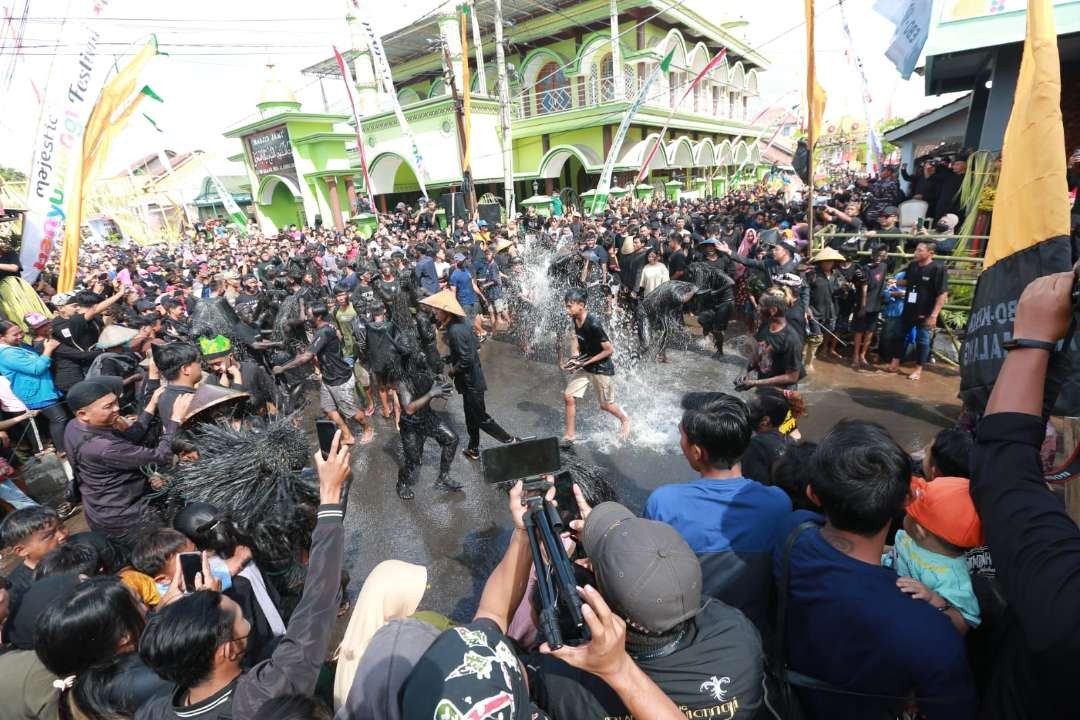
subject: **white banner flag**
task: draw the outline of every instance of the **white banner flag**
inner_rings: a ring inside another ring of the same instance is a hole
[[[632,119],[644,103],[653,84],[660,74],[668,71],[674,53],[673,49],[650,73],[645,79],[639,92],[633,103],[627,109],[620,125],[614,137],[599,180],[593,206],[593,214],[600,214],[606,209],[614,163],[620,151]],[[657,143],[661,140],[658,136]]]
[[[369,47],[374,63],[374,69],[379,78],[384,92],[390,99],[393,110],[402,129],[409,142],[415,165],[417,179],[423,196],[428,197],[424,181],[429,178],[415,137],[399,103],[394,86],[391,70],[380,39],[369,20],[361,18],[359,23],[367,38]],[[359,10],[356,0],[352,4]]]
[[[885,54],[888,59],[892,61],[904,79],[909,79],[920,56],[928,36],[931,19],[932,0],[877,0],[873,9],[894,24],[896,29]]]
[[[111,65],[109,58],[102,56],[97,45],[100,34],[85,22],[67,19],[62,26],[59,46],[79,49],[72,54],[57,54],[53,60],[46,86],[45,99],[33,144],[34,149],[27,181],[27,211],[24,221],[20,258],[23,279],[31,283],[36,280],[64,233],[66,192],[69,177],[81,172],[85,126],[98,98]],[[72,18],[98,18],[108,4],[107,0],[84,0],[69,7]]]

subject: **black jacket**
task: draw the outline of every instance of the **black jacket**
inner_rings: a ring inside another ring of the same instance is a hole
[[[1040,417],[1018,413],[998,413],[985,416],[977,426],[970,490],[1009,608],[995,657],[997,662],[982,702],[982,716],[994,718],[1075,718],[1075,670],[1080,660],[1080,532],[1061,501],[1046,485],[1039,458],[1046,425]]]
[[[478,355],[478,342],[470,323],[463,318],[456,318],[446,327],[446,342],[450,351],[448,363],[452,369],[455,387],[460,394],[486,392],[486,382]]]

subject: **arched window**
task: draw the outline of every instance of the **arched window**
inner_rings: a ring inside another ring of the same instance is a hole
[[[719,116],[720,109],[719,106],[720,88],[716,85],[711,86],[712,102],[712,114],[715,116]]]
[[[736,119],[736,93],[732,90],[729,94],[729,98],[728,117],[732,119]]]
[[[571,97],[568,80],[563,71],[555,62],[548,62],[539,70],[535,87],[537,114],[545,114],[565,110],[571,108]]]
[[[700,102],[700,92],[701,88],[700,84],[694,86],[693,91],[693,112],[697,113],[701,111]]]
[[[601,60],[599,64],[600,70],[599,74],[600,78],[600,98],[601,102],[610,102],[615,98],[615,93],[613,75],[613,66],[612,57],[609,52]]]

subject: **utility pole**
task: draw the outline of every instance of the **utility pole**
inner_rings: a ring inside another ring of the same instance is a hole
[[[611,42],[612,77],[613,87],[612,97],[615,101],[630,100],[625,94],[624,68],[622,62],[619,37],[618,5],[616,0],[609,0],[609,14]],[[598,95],[602,95],[602,90],[597,88]],[[599,83],[603,83],[602,76]]]
[[[476,197],[472,177],[471,168],[466,167],[466,144],[468,140],[465,133],[464,110],[463,101],[459,96],[451,57],[445,41],[442,45],[442,50],[446,72],[446,81],[450,85],[456,121],[459,144],[459,155],[462,168],[462,190],[464,194],[470,218],[474,217],[476,213]],[[467,58],[463,58],[463,62],[468,62]]]
[[[504,203],[508,220],[516,217],[515,197],[513,177],[513,163],[508,75],[506,65],[503,32],[502,0],[494,0],[494,17],[496,44],[496,55],[498,78],[498,91],[500,107],[500,138],[504,176]]]
[[[477,86],[481,94],[488,96],[488,91],[481,38],[479,20],[474,0],[468,0],[468,4],[477,69]]]

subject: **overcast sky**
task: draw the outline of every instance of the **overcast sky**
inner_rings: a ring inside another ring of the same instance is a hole
[[[153,60],[144,80],[166,101],[161,105],[147,101],[143,106],[165,132],[158,135],[139,116],[132,120],[121,147],[115,147],[106,169],[114,171],[161,146],[181,152],[197,148],[216,156],[211,165],[219,172],[229,171],[222,158],[239,150],[239,143],[221,138],[225,129],[256,118],[255,102],[269,63],[274,63],[283,80],[295,89],[306,110],[321,111],[324,91],[333,110],[345,111],[345,93],[339,82],[315,80],[298,74],[300,69],[331,55],[330,46],[349,47],[344,0],[306,0],[301,3],[259,0],[191,0],[170,4],[142,0],[111,0],[103,18],[90,21],[101,34],[99,48],[122,59],[154,32],[167,55]],[[51,0],[32,4],[21,57],[9,82],[0,74],[3,103],[0,113],[0,164],[27,171],[39,109],[31,83],[44,87],[63,18],[80,23],[90,0]],[[766,101],[804,84],[805,48],[801,0],[685,0],[686,5],[719,22],[743,17],[750,22],[747,41],[773,63],[761,77],[761,96]],[[904,83],[884,55],[893,27],[872,11],[872,0],[846,0],[844,8],[869,80],[874,118],[892,114],[907,118],[943,103],[946,97],[923,97],[921,76]],[[817,60],[819,77],[828,94],[827,119],[845,115],[862,116],[861,90],[840,22],[840,9],[836,0],[818,0]],[[381,34],[402,26],[440,5],[436,0],[398,0],[392,3],[371,3],[374,21]],[[0,0],[0,8],[17,16],[22,11],[24,0]],[[6,38],[0,69],[9,68],[11,40]]]

